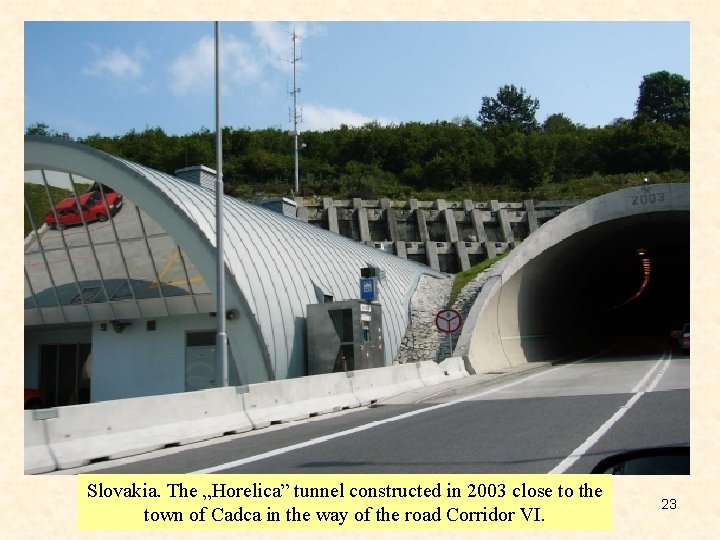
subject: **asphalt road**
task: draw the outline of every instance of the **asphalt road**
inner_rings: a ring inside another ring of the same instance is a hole
[[[168,449],[144,457],[94,465],[82,471],[102,473],[549,473],[587,473],[602,457],[625,450],[653,446],[690,444],[689,357],[671,351],[662,344],[645,344],[640,348],[634,345],[577,362],[557,365],[490,385],[468,385],[412,403],[408,396],[399,396],[374,407],[336,414],[185,447]]]

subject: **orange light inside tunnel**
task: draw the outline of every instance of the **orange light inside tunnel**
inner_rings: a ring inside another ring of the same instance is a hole
[[[640,297],[647,287],[649,283],[651,271],[651,266],[649,258],[645,257],[645,251],[638,250],[638,253],[641,257],[641,261],[643,272],[643,278],[640,286],[637,292],[632,296],[620,304],[614,307],[615,309],[619,308],[635,300]]]

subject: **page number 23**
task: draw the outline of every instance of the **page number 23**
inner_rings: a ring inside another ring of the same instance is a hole
[[[677,504],[676,499],[662,499],[662,509],[665,510],[674,510],[677,508]]]

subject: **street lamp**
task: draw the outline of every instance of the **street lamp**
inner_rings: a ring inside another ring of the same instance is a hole
[[[227,337],[224,313],[225,313],[225,277],[223,235],[223,189],[222,166],[222,137],[220,109],[220,34],[219,21],[214,23],[215,29],[215,93],[216,149],[216,167],[217,171],[216,184],[216,246],[217,256],[216,260],[217,298],[217,324],[216,347],[216,362],[219,366],[221,371],[221,386],[225,387],[229,386],[229,371],[227,349]]]

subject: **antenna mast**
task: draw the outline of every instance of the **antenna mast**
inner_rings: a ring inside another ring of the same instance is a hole
[[[302,122],[302,109],[298,113],[297,100],[297,95],[302,91],[297,86],[297,64],[303,57],[297,55],[297,44],[298,36],[294,28],[291,37],[293,44],[293,58],[291,62],[293,66],[293,89],[290,93],[293,98],[293,108],[291,112],[291,120],[293,124],[293,129],[292,134],[294,138],[294,192],[296,195],[299,191],[299,166],[298,127],[298,121]]]

